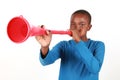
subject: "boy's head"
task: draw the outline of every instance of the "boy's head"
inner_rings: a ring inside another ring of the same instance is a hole
[[[78,10],[74,12],[71,17],[70,26],[70,30],[77,30],[78,31],[81,38],[84,37],[86,37],[87,30],[88,32],[91,28],[92,27],[91,22],[91,16],[89,12],[85,10]]]
[[[90,25],[91,23],[91,15],[88,11],[81,9],[82,10],[78,10],[73,13],[72,16],[76,14],[82,14],[87,16],[88,17],[88,21]]]

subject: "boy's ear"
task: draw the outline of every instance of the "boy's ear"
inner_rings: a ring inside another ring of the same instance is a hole
[[[91,29],[92,25],[90,24],[88,28],[88,31]]]

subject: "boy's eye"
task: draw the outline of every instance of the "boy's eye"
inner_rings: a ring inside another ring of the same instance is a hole
[[[79,24],[79,27],[82,28],[86,25],[84,24]]]
[[[80,24],[81,28],[82,27],[86,24]]]
[[[75,26],[75,24],[73,23],[70,25]]]

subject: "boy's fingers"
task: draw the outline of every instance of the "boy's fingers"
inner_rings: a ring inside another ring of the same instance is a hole
[[[42,28],[45,28],[45,26],[43,25],[39,26]]]
[[[46,30],[47,35],[50,34],[50,30]]]

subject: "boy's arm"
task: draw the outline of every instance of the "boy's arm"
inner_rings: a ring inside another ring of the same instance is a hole
[[[95,51],[94,50],[95,55],[92,55],[94,54],[90,52],[90,51],[85,45],[83,41],[81,41],[76,45],[77,53],[81,54],[80,55],[76,54],[77,57],[78,55],[81,60],[82,58],[82,60],[85,64],[88,70],[93,73],[98,73],[99,72],[103,62],[105,49],[104,43],[100,42],[97,44]]]
[[[61,43],[56,44],[50,51],[49,48],[41,48],[40,53],[39,59],[41,63],[41,64],[45,66],[46,65],[51,64],[56,60],[59,58],[60,58],[60,54],[63,48],[62,44],[63,46],[64,44],[64,42],[59,42]],[[45,52],[45,56],[44,54]]]
[[[44,59],[46,56],[49,50],[49,47],[41,47],[41,57]]]

